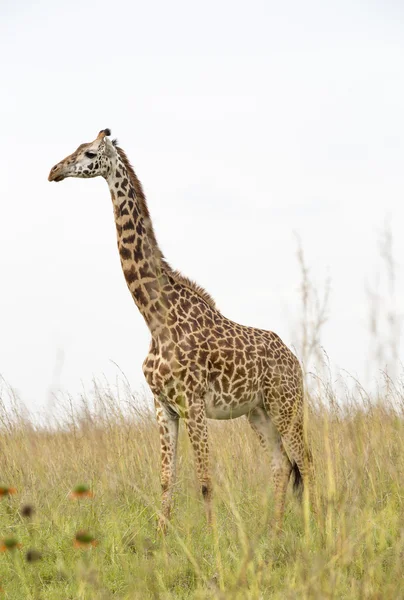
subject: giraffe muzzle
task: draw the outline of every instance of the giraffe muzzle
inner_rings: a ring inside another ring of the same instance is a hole
[[[54,181],[58,182],[64,180],[65,176],[62,171],[63,171],[63,166],[59,164],[58,164],[53,167],[52,168],[50,172],[48,177],[48,181]]]

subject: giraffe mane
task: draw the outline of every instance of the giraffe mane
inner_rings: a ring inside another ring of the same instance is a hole
[[[207,304],[216,310],[216,305],[214,300],[210,294],[201,286],[178,271],[173,269],[167,261],[159,247],[155,235],[146,199],[142,185],[137,176],[126,154],[122,148],[117,145],[117,140],[114,140],[113,143],[127,171],[137,197],[146,227],[148,237],[155,250],[155,255],[160,261],[167,273],[177,282],[187,287],[193,291],[204,300]]]

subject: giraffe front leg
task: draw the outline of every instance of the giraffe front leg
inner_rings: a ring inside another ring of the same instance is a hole
[[[161,478],[162,498],[161,513],[158,522],[158,529],[161,533],[165,534],[167,530],[167,525],[170,518],[175,480],[176,478],[176,460],[179,420],[178,417],[173,416],[159,399],[155,398],[156,415],[159,428],[161,451]]]
[[[208,430],[204,404],[199,402],[196,404],[190,405],[186,411],[184,417],[189,438],[194,452],[197,474],[204,502],[208,525],[212,526],[212,487],[210,475],[209,462]]]

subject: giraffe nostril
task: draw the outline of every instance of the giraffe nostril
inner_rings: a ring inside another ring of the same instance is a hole
[[[58,165],[54,165],[56,166],[52,167],[52,171],[55,171],[57,169]]]

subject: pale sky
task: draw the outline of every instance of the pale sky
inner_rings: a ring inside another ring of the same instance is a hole
[[[114,382],[119,364],[135,390],[145,385],[140,366],[148,350],[149,332],[129,294],[120,268],[110,196],[105,180],[68,180],[56,185],[47,182],[49,169],[83,142],[93,140],[100,129],[109,127],[127,153],[145,189],[158,240],[169,262],[209,290],[226,316],[241,323],[276,331],[289,345],[295,342],[300,303],[295,233],[300,236],[313,279],[321,287],[328,276],[331,280],[330,310],[322,341],[332,364],[364,377],[369,357],[368,306],[364,284],[376,281],[379,268],[378,243],[386,218],[392,223],[397,271],[396,307],[404,306],[403,258],[404,254],[404,5],[397,1],[225,1],[70,2],[64,6],[49,0],[33,3],[4,1],[0,4],[1,106],[0,293],[0,373],[33,411],[47,406],[50,390],[61,389],[75,395],[95,377],[104,376]]]

